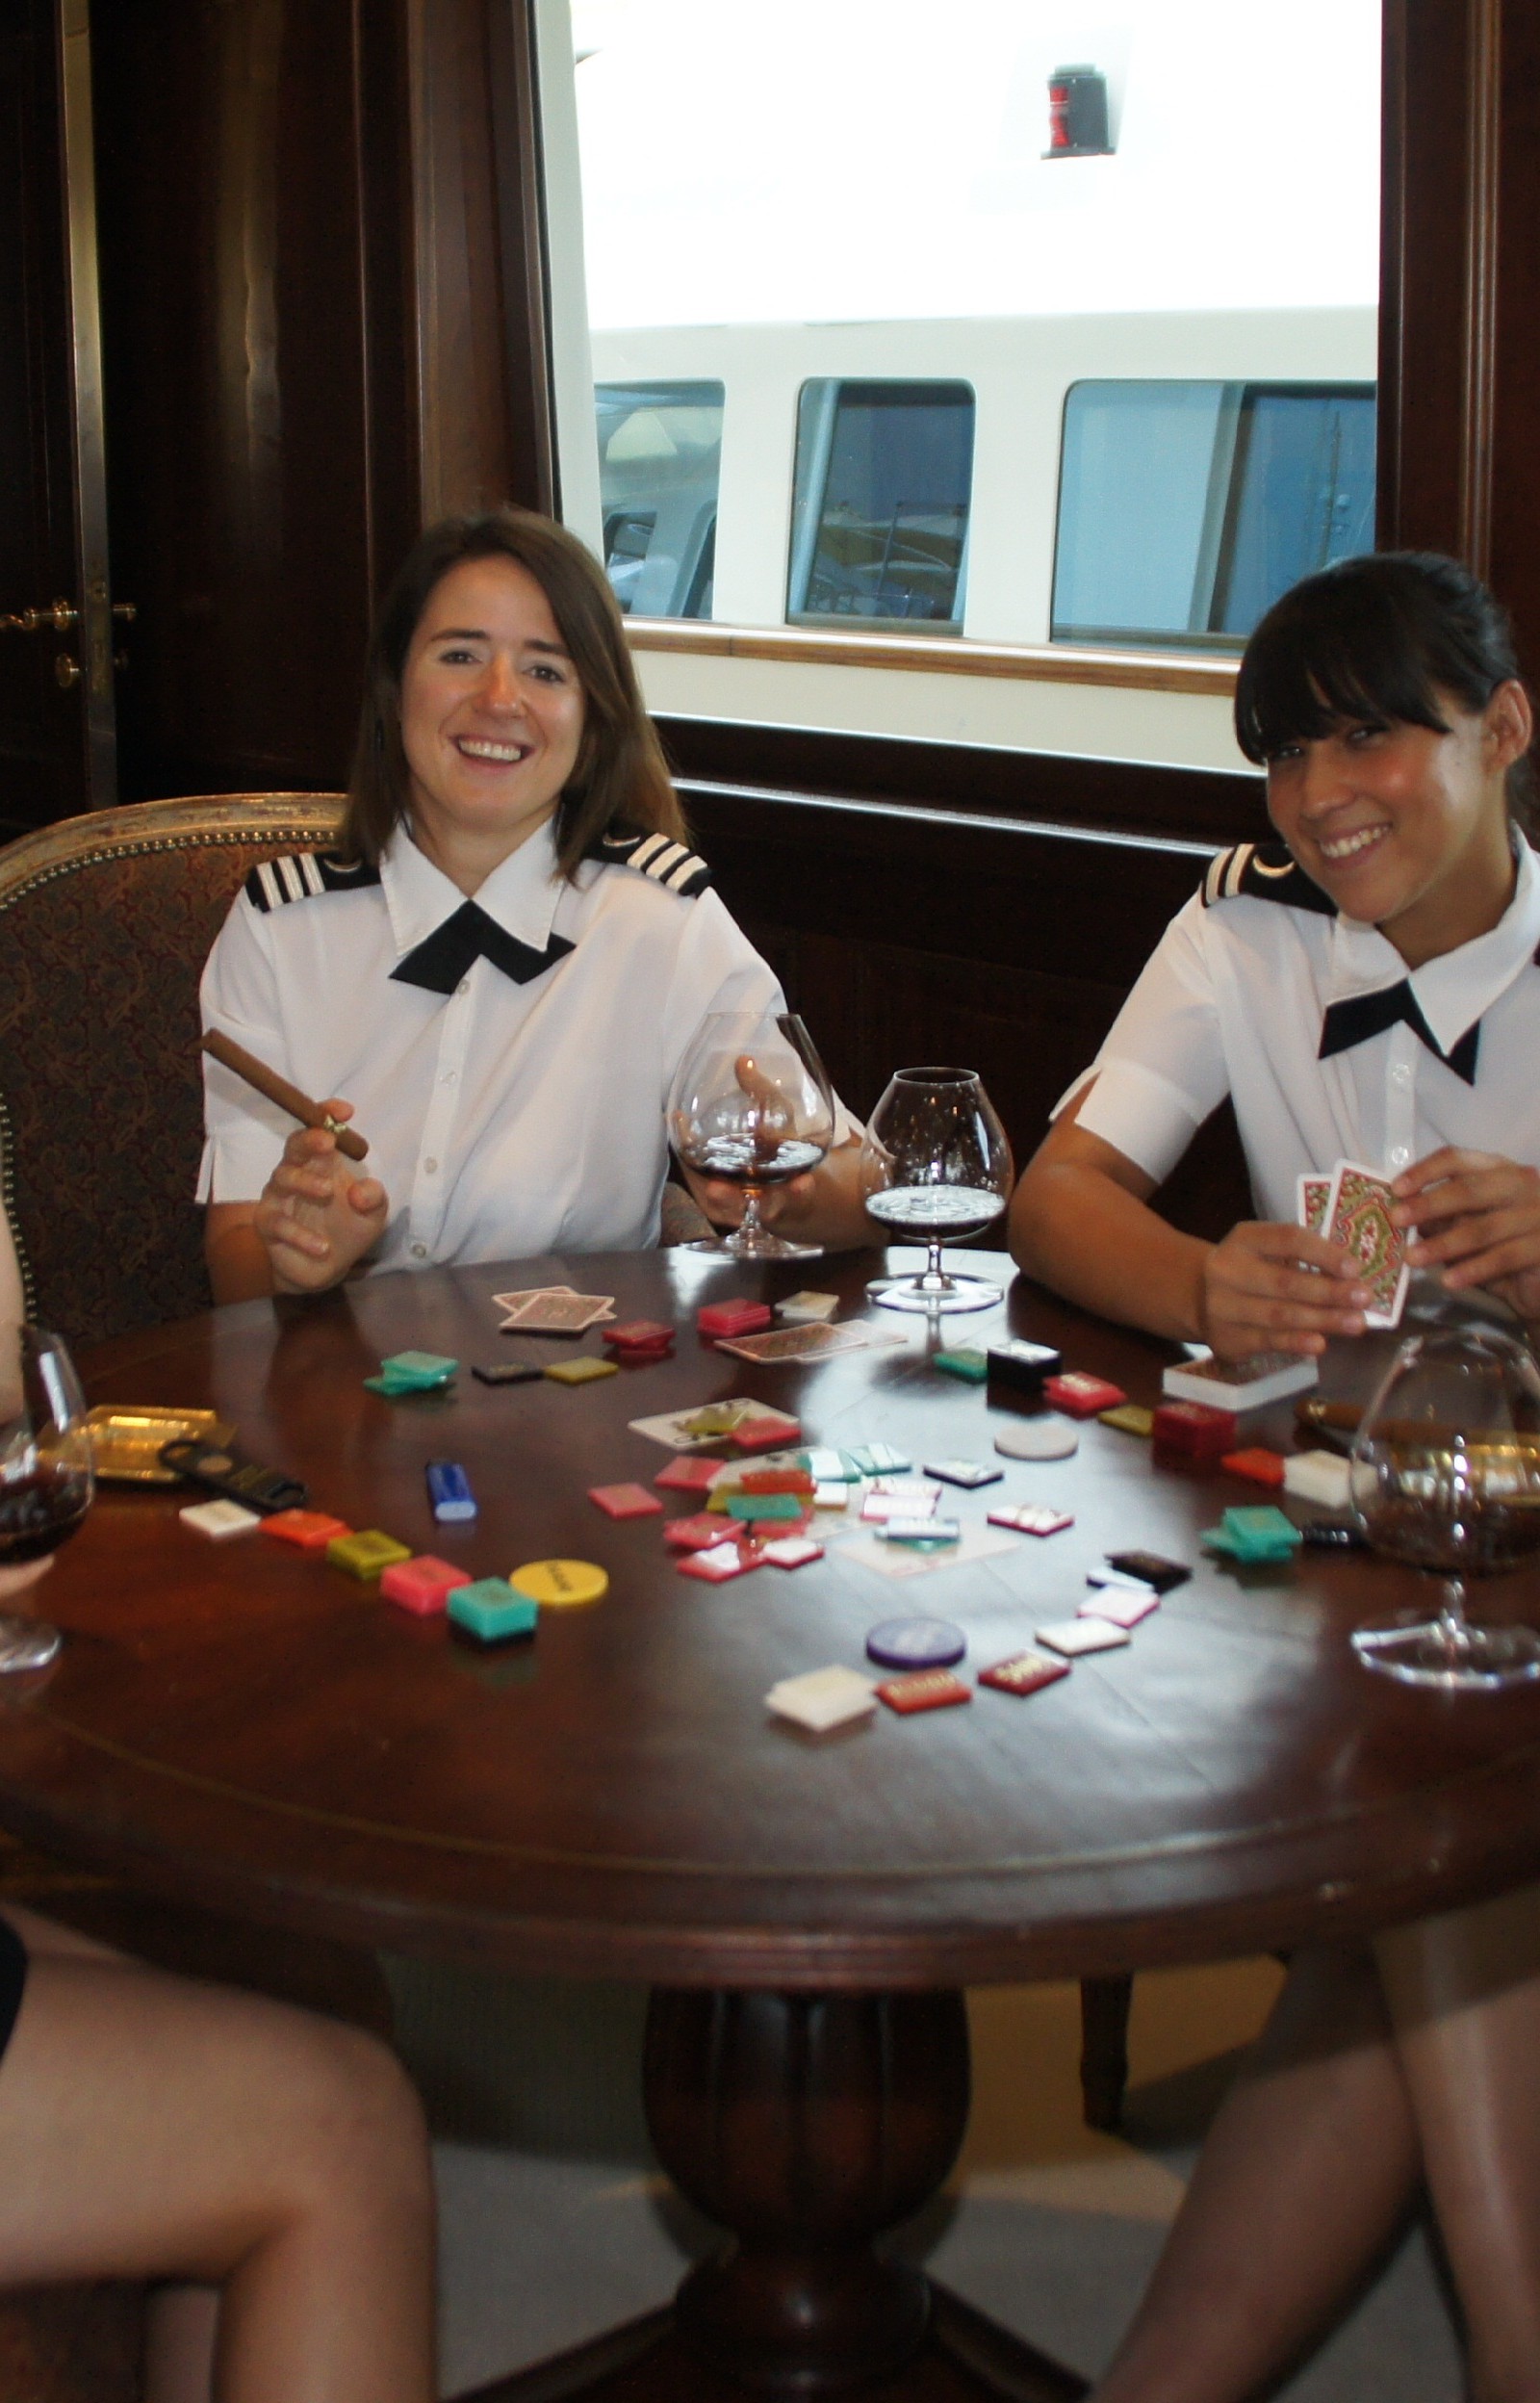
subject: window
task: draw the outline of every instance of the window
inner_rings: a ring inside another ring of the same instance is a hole
[[[961,633],[972,465],[974,395],[965,383],[845,382],[820,377],[803,384],[798,410],[787,615],[793,623],[817,623],[833,617],[905,623],[932,633]]]
[[[604,564],[623,611],[652,617],[710,617],[724,400],[722,382],[630,383],[601,383],[595,387]]]
[[[1342,556],[1373,547],[1374,395],[1373,386],[1100,380],[1073,384],[1065,406],[1052,621],[1055,641],[1238,649],[1270,603],[1301,577]]]

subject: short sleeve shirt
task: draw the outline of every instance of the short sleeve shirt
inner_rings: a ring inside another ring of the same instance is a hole
[[[1078,1122],[1162,1182],[1206,1117],[1228,1094],[1233,1099],[1259,1216],[1275,1224],[1296,1220],[1296,1178],[1348,1157],[1392,1176],[1442,1146],[1471,1147],[1540,1167],[1540,883],[1534,852],[1516,837],[1517,884],[1508,911],[1489,933],[1412,971],[1377,928],[1341,916],[1278,845],[1245,845],[1217,859],[1200,891],[1172,920],[1090,1068],[1060,1100],[1060,1111],[1095,1076]],[[1328,1005],[1397,985],[1406,980],[1443,1058],[1404,1021],[1323,1061],[1318,1055]],[[1459,1076],[1447,1056],[1479,1023],[1475,1082]]]
[[[399,828],[370,880],[326,891],[312,860],[274,864],[234,905],[209,957],[202,983],[203,1017],[315,1098],[346,1098],[371,1151],[358,1173],[378,1176],[391,1199],[388,1225],[370,1265],[376,1269],[464,1263],[570,1250],[636,1249],[655,1242],[667,1157],[664,1107],[674,1073],[706,1016],[718,1009],[783,1010],[778,982],[711,890],[688,897],[629,866],[584,862],[574,884],[557,875],[552,829],[546,826],[499,866],[474,898],[506,934],[540,953],[555,939],[573,947],[523,984],[480,955],[448,995],[392,979],[400,961],[460,910],[465,897]],[[258,1199],[295,1123],[213,1061],[205,1061],[206,1138],[197,1199],[248,1202]]]

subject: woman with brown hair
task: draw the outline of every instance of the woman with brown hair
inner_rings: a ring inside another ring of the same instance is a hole
[[[397,1268],[652,1244],[668,1163],[663,1106],[672,1077],[706,1017],[719,1010],[783,1010],[777,981],[710,890],[708,869],[689,851],[676,795],[637,686],[618,609],[599,564],[563,528],[526,512],[503,510],[447,521],[421,537],[385,598],[372,642],[358,750],[339,854],[272,861],[255,870],[215,945],[203,981],[204,1019],[264,1060],[368,1132],[371,1175],[352,1177],[328,1132],[299,1131],[212,1063],[207,1072],[206,1246],[217,1300],[327,1288],[358,1266]],[[841,1116],[837,1150],[776,1197],[786,1230],[833,1242],[864,1239],[849,1122]],[[742,1204],[730,1187],[695,1186],[711,1216],[729,1221]]]

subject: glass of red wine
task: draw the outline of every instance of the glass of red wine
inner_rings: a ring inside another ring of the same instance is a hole
[[[860,1169],[866,1212],[890,1239],[922,1241],[928,1247],[927,1266],[915,1276],[875,1282],[868,1291],[884,1306],[926,1313],[975,1310],[1000,1302],[1002,1287],[987,1279],[949,1273],[942,1266],[942,1245],[982,1233],[1005,1212],[1013,1189],[1014,1170],[1009,1140],[976,1072],[937,1065],[896,1072],[872,1115],[862,1146]]]
[[[60,1337],[30,1323],[0,1329],[0,1566],[15,1566],[52,1553],[79,1529],[92,1501],[94,1482],[85,1401],[67,1350]],[[62,1642],[58,1629],[21,1614],[0,1614],[0,1671],[39,1668],[54,1657]]]
[[[801,1021],[791,1014],[713,1013],[705,1020],[676,1076],[668,1103],[668,1132],[680,1161],[699,1176],[739,1186],[745,1198],[742,1223],[729,1234],[688,1247],[740,1259],[782,1259],[817,1256],[821,1247],[783,1239],[761,1222],[759,1206],[766,1190],[817,1168],[834,1142],[834,1109],[829,1081]]]
[[[1502,1331],[1483,1327],[1437,1330],[1403,1342],[1360,1424],[1351,1458],[1349,1495],[1362,1530],[1375,1550],[1441,1581],[1432,1613],[1416,1610],[1353,1634],[1354,1648],[1365,1667],[1403,1682],[1449,1691],[1492,1691],[1540,1678],[1540,1633],[1524,1621],[1476,1622],[1467,1616],[1466,1584],[1540,1562],[1540,1367],[1527,1346]],[[1539,1597],[1532,1580],[1524,1597],[1532,1612]]]

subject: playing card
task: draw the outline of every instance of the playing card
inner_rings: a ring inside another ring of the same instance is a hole
[[[1314,1233],[1321,1233],[1326,1222],[1332,1180],[1329,1175],[1309,1172],[1296,1179],[1296,1214],[1298,1223]]]
[[[493,1295],[493,1302],[506,1310],[515,1310],[522,1305],[534,1301],[545,1299],[553,1294],[572,1294],[577,1289],[564,1285],[555,1285],[544,1288],[524,1289],[514,1292]]]
[[[528,1297],[501,1323],[501,1331],[539,1333],[579,1334],[596,1323],[613,1315],[613,1297],[552,1292]]]
[[[1372,1287],[1373,1299],[1364,1315],[1370,1327],[1394,1328],[1399,1323],[1410,1274],[1404,1260],[1408,1232],[1392,1225],[1391,1212],[1397,1201],[1389,1181],[1368,1168],[1341,1159],[1334,1172],[1324,1229],[1328,1239],[1342,1243],[1357,1259],[1363,1280]]]
[[[760,1402],[737,1397],[727,1401],[697,1405],[679,1411],[644,1417],[628,1423],[630,1430],[678,1453],[703,1450],[725,1443],[736,1427],[750,1421],[779,1417],[789,1437],[798,1423],[783,1413],[772,1412]]]
[[[993,1528],[971,1525],[963,1529],[960,1539],[932,1552],[909,1544],[886,1541],[872,1527],[854,1532],[854,1521],[852,1534],[837,1540],[837,1558],[842,1562],[853,1562],[893,1579],[902,1580],[1014,1551],[1017,1540],[1014,1536]]]
[[[854,1324],[840,1325],[809,1324],[786,1327],[735,1339],[718,1339],[716,1349],[759,1364],[819,1359],[886,1339],[880,1333]]]

